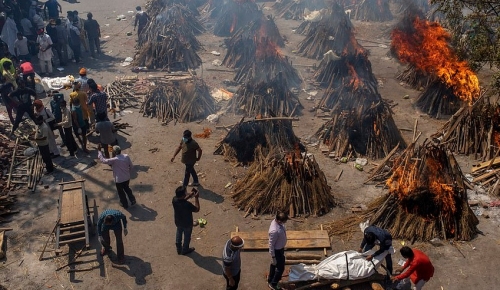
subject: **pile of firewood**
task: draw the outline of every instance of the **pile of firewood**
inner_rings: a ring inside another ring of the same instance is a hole
[[[443,239],[470,240],[479,232],[477,228],[478,220],[468,204],[466,189],[470,186],[464,177],[452,153],[446,150],[443,145],[432,144],[426,141],[422,146],[410,145],[406,150],[396,161],[391,171],[393,175],[385,182],[390,191],[385,195],[375,200],[361,216],[357,218],[348,217],[342,220],[331,223],[327,227],[331,235],[344,234],[357,222],[361,220],[368,220],[373,224],[388,230],[393,238],[413,241],[428,241],[435,238]]]
[[[205,82],[201,79],[192,76],[192,79],[181,81],[160,81],[147,92],[140,110],[143,116],[152,118],[155,117],[162,123],[167,124],[172,121],[177,122],[189,122],[201,119],[211,114],[215,113],[216,109],[215,101],[210,94],[209,89]]]
[[[500,196],[500,159],[499,155],[500,147],[500,132],[496,132],[496,136],[497,142],[495,147],[497,148],[496,152],[495,157],[483,162],[473,165],[471,172],[471,174],[473,177],[472,183],[476,184],[481,187],[490,195],[495,197]]]
[[[444,144],[455,153],[468,155],[473,154],[475,159],[484,161],[495,157],[495,153],[500,146],[500,104],[498,100],[494,101],[483,95],[482,97],[471,106],[465,106],[459,109],[445,124],[438,132],[432,135],[432,137]]]
[[[405,13],[409,10],[419,10],[423,12],[424,14],[429,12],[431,8],[431,5],[429,0],[393,0],[394,3],[396,8],[395,11],[399,14],[401,13]]]
[[[344,50],[353,51],[357,43],[355,42],[351,44],[350,41],[354,38],[353,33],[353,26],[350,20],[342,8],[338,4],[334,2],[331,9],[326,13],[318,23],[311,26],[304,40],[303,40],[298,44],[297,53],[305,57],[316,59],[322,59],[324,54],[328,51],[331,50],[338,55],[344,54]]]
[[[292,116],[298,113],[301,108],[303,108],[297,96],[290,91],[287,84],[286,79],[282,78],[278,76],[278,77],[269,82],[261,82],[257,83],[251,82],[242,85],[230,101],[228,105],[229,109],[235,113],[243,113],[247,116],[253,117],[257,116],[270,117],[275,117]]]
[[[394,19],[389,6],[389,0],[362,0],[361,3],[357,4],[354,9],[353,16],[354,19],[364,21],[375,21],[379,22],[388,21]]]
[[[233,188],[232,198],[239,209],[245,211],[245,215],[274,214],[278,212],[287,212],[291,217],[298,216],[319,216],[328,212],[336,203],[330,187],[324,174],[318,165],[313,155],[298,150],[276,151],[266,154],[257,154],[255,162],[251,165],[246,176],[238,181]]]
[[[247,25],[251,22],[261,17],[263,13],[262,12],[257,5],[253,0],[228,0],[223,6],[214,27],[214,35],[224,37],[229,37],[239,29]]]
[[[226,0],[208,0],[204,4],[203,3],[199,9],[201,16],[202,21],[205,20],[212,19],[216,19],[220,14],[223,9]]]
[[[123,109],[133,107],[137,107],[138,101],[134,93],[135,84],[138,78],[121,78],[123,79],[118,79],[109,84],[105,87],[105,91],[108,96],[109,107],[114,116],[116,117],[116,114],[120,114]]]
[[[355,53],[338,56],[332,51],[327,52],[324,56],[314,74],[315,82],[322,87],[327,87],[348,86],[352,87],[357,83],[364,82],[372,86],[377,86],[377,81],[375,76],[372,71],[371,63],[368,58],[368,52],[360,45]],[[329,107],[331,106],[330,102],[325,100],[326,102],[321,105]]]
[[[199,14],[198,10],[198,6],[200,6],[200,0],[150,0],[145,5],[148,15],[150,19],[154,19],[158,15],[167,7],[178,6],[182,6],[189,10],[194,16],[198,16]]]
[[[411,88],[419,90],[423,88],[428,87],[431,83],[434,78],[430,75],[418,69],[413,65],[410,64],[401,72],[396,76],[397,79],[405,83],[411,87]]]
[[[324,0],[277,0],[273,6],[274,9],[278,16],[278,17],[287,19],[300,20],[304,20],[304,15],[309,11],[317,11],[328,7]]]
[[[447,87],[447,85],[438,80],[435,80],[428,85],[425,89],[418,97],[415,103],[415,106],[425,113],[433,117],[438,119],[442,117],[447,117],[454,114],[456,112],[464,105],[467,105],[458,97],[457,97],[452,88]]]
[[[227,48],[227,51],[222,64],[231,68],[237,68],[242,66],[246,63],[255,58],[258,50],[259,50],[258,45],[262,42],[261,38],[265,38],[272,42],[279,47],[283,47],[285,43],[275,23],[273,17],[262,15],[261,16],[247,25],[237,30],[230,38],[225,40]]]
[[[214,154],[224,156],[226,160],[234,164],[239,164],[246,165],[254,161],[256,148],[260,148],[258,151],[265,155],[272,149],[278,149],[281,151],[290,150],[296,147],[298,143],[301,148],[299,137],[294,134],[292,126],[292,120],[287,118],[270,118],[266,119],[257,119],[244,122],[244,118],[232,127],[224,138],[218,144]]]

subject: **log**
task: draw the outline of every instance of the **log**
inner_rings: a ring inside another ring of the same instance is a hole
[[[4,242],[5,238],[5,234],[4,236],[5,231],[1,231],[0,234],[0,259],[1,259],[5,258],[6,252],[6,246]]]
[[[16,138],[16,141],[12,156],[11,163],[9,171],[9,175],[6,188],[10,188],[11,179],[13,168],[15,161],[16,153],[19,141],[19,138]]]
[[[296,265],[301,263],[310,265],[311,264],[318,264],[322,261],[318,260],[306,260],[299,259],[295,260],[285,260],[285,264],[288,265]]]
[[[322,259],[322,255],[318,254],[300,253],[287,253],[285,256],[286,260],[303,260],[307,259],[314,260],[320,260]]]

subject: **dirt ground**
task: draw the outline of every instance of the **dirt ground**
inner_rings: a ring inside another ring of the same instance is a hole
[[[79,151],[77,159],[57,158],[58,170],[56,174],[44,177],[36,192],[19,193],[19,213],[1,226],[14,228],[8,235],[7,259],[0,263],[0,284],[11,289],[224,289],[224,280],[221,274],[221,254],[223,245],[237,225],[241,231],[267,230],[271,219],[268,215],[257,220],[243,217],[243,213],[233,206],[226,184],[245,174],[245,168],[234,168],[219,156],[212,154],[216,143],[227,133],[206,122],[163,126],[156,120],[142,117],[135,108],[121,119],[134,127],[126,130],[131,136],[121,135],[119,141],[125,153],[130,155],[135,165],[131,186],[139,204],[124,211],[129,221],[129,234],[124,238],[126,259],[126,265],[115,265],[107,258],[103,259],[98,255],[99,245],[95,237],[92,241],[91,250],[84,252],[73,269],[94,269],[89,271],[67,273],[66,269],[54,271],[69,261],[78,247],[63,248],[63,253],[56,257],[53,251],[47,252],[43,261],[37,260],[57,217],[58,182],[82,178],[90,201],[96,200],[100,212],[108,208],[120,209],[109,167],[98,163],[96,149],[88,157]],[[497,273],[500,237],[500,212],[494,208],[481,211],[479,228],[483,234],[469,242],[460,242],[454,246],[442,241],[441,245],[421,244],[412,245],[428,253],[437,270],[425,289],[496,289],[500,283]],[[102,1],[62,2],[63,11],[78,10],[83,18],[89,10],[101,25],[104,56],[95,61],[84,53],[84,66],[90,69],[89,76],[104,84],[119,76],[132,75],[130,68],[119,66],[125,58],[133,55],[136,35],[126,36],[127,32],[132,31],[132,14],[128,13],[144,3],[127,0],[107,0],[104,6]],[[214,130],[210,138],[197,140],[204,151],[203,156],[196,168],[201,178],[201,210],[194,218],[203,217],[209,222],[205,228],[194,227],[192,242],[197,251],[188,256],[177,256],[174,243],[175,230],[171,201],[175,188],[180,185],[183,175],[183,167],[179,158],[172,164],[170,160],[185,128],[200,133],[205,126]],[[381,83],[379,90],[383,98],[395,101],[394,117],[399,128],[412,128],[417,118],[423,139],[436,131],[445,121],[432,119],[414,109],[412,103],[419,93],[399,84],[394,75],[403,67],[387,56],[389,41],[387,32],[394,23],[365,23],[354,21],[359,42],[369,50],[374,73]],[[352,163],[339,164],[325,157],[315,148],[309,148],[325,173],[340,205],[323,217],[287,222],[288,230],[314,229],[349,213],[349,208],[354,205],[367,203],[384,192],[371,185],[362,185],[368,173],[355,170]],[[293,61],[305,81],[300,96],[304,109],[299,122],[294,123],[296,135],[306,140],[324,122],[308,111],[315,105],[304,91],[317,90],[308,83],[312,75],[309,66],[316,61],[295,56],[292,52],[303,37],[292,32],[300,23],[296,21],[276,19],[280,31],[289,41],[284,51]],[[232,73],[208,71],[215,59],[222,59],[225,53],[222,39],[208,32],[198,38],[205,46],[205,51],[199,52],[205,64],[196,72],[212,87],[223,87],[222,81],[233,77]],[[240,289],[268,289],[264,278],[268,270],[269,256],[267,252],[244,251]],[[357,249],[361,236],[360,232],[348,242],[333,237],[331,253],[349,249]],[[219,124],[232,124],[240,120],[240,116],[224,114]],[[459,156],[463,172],[467,173],[473,161],[464,156]],[[72,63],[61,75],[77,74],[79,68]],[[470,199],[489,199],[482,195],[471,192]],[[338,183],[332,180],[342,168],[344,173]],[[116,21],[116,15],[126,14],[126,21]],[[264,12],[271,15],[270,3],[265,4]],[[413,133],[406,130],[401,132],[407,140]],[[218,57],[211,54],[214,49],[222,54]],[[402,241],[396,241],[395,245],[398,250]],[[401,257],[397,254],[393,258],[396,263]],[[139,73],[140,77],[153,73]],[[48,248],[53,250],[54,244],[50,243]],[[70,155],[63,149],[63,155]]]

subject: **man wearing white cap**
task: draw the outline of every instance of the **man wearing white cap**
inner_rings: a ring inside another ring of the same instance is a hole
[[[226,242],[223,252],[222,256],[223,262],[223,275],[226,280],[226,290],[237,290],[240,279],[241,267],[241,263],[240,252],[244,245],[244,240],[238,236],[234,236]]]
[[[101,145],[99,144],[97,148],[98,150],[98,157],[103,164],[107,164],[111,166],[113,171],[113,175],[116,186],[117,191],[120,201],[121,206],[126,209],[128,208],[127,196],[132,206],[136,204],[136,200],[129,186],[130,178],[130,174],[133,167],[130,157],[126,154],[121,154],[121,148],[118,146],[113,146],[112,151],[113,157],[108,159],[104,157],[101,151]]]

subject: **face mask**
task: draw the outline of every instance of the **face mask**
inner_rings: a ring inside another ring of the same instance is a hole
[[[75,105],[72,107],[76,108],[80,108],[80,105]]]
[[[184,137],[183,136],[182,141],[185,143],[187,143],[188,139]]]

